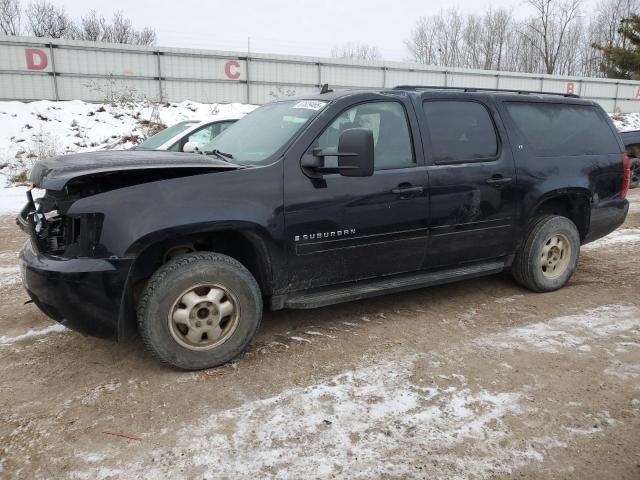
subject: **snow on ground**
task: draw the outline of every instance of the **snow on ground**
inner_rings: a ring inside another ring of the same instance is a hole
[[[477,341],[479,345],[487,346],[493,348],[516,349],[531,349],[549,353],[556,353],[563,349],[574,349],[580,352],[591,352],[590,342],[595,339],[608,337],[640,328],[640,312],[637,307],[626,305],[604,305],[597,308],[591,309],[578,314],[555,318],[546,322],[535,323],[522,327],[517,327],[502,333],[486,337]]]
[[[512,462],[504,473],[530,459],[542,460],[542,456],[529,446],[515,452],[501,449],[497,443],[506,435],[500,427],[502,416],[520,413],[520,395],[512,393],[495,393],[467,388],[462,377],[460,388],[440,389],[416,385],[411,377],[418,355],[408,355],[403,358],[355,369],[307,387],[290,389],[272,397],[249,402],[239,407],[212,414],[206,413],[197,425],[187,425],[175,433],[177,449],[173,452],[157,452],[161,456],[165,454],[199,470],[214,472],[216,477],[251,478],[259,471],[279,471],[279,478],[306,478],[311,471],[316,478],[367,478],[378,477],[382,471],[387,476],[406,478],[416,474],[415,466],[407,461],[409,451],[418,452],[431,447],[441,449],[462,444],[470,439],[483,440],[482,453],[475,457],[470,447],[465,460],[467,469],[483,473],[496,467],[497,460],[488,462],[484,455],[490,452],[491,458]],[[123,468],[112,469],[110,473],[134,479],[138,474],[154,477],[165,477],[162,465],[153,466],[123,459]],[[452,458],[443,458],[444,463],[457,461]],[[221,447],[202,449],[205,444]],[[387,459],[382,466],[379,461],[381,457]],[[80,478],[84,478],[81,472],[73,472]]]
[[[16,336],[12,337],[8,336],[4,336],[0,337],[0,345],[10,345],[23,340],[34,337],[38,337],[47,335],[51,333],[56,333],[65,332],[69,330],[67,328],[60,324],[57,323],[41,329],[35,330],[32,329],[23,334]]]
[[[407,462],[407,458],[419,458],[426,453],[437,460],[428,468],[464,472],[446,478],[480,478],[509,473],[520,466],[545,460],[549,449],[565,447],[571,437],[594,434],[593,428],[561,428],[551,437],[531,438],[525,443],[515,441],[508,418],[525,418],[539,407],[530,404],[533,385],[514,386],[512,391],[495,390],[491,381],[483,387],[457,373],[437,376],[448,381],[444,387],[420,377],[445,360],[442,354],[404,353],[399,357],[364,361],[364,365],[304,387],[295,387],[266,398],[249,401],[235,408],[214,410],[203,405],[201,418],[196,423],[186,423],[170,433],[175,447],[154,448],[154,458],[171,458],[177,463],[170,468],[186,472],[206,472],[216,477],[247,478],[265,476],[284,479],[306,478],[311,471],[316,478],[407,478],[419,475],[420,462]],[[576,351],[580,354],[606,345],[612,339],[623,338],[640,327],[640,311],[636,306],[612,304],[476,338],[452,353],[452,364],[476,351],[530,350],[551,356]],[[166,477],[166,464],[134,456],[117,458],[115,466],[107,474],[123,478]],[[640,366],[622,362],[612,354],[611,365],[604,373],[633,381],[640,377]],[[76,478],[106,478],[87,461],[88,470],[72,472]],[[612,428],[620,424],[603,411],[595,416]],[[82,459],[109,452],[88,450],[79,454]],[[463,457],[441,452],[464,451]],[[502,358],[499,353],[485,358]],[[636,348],[626,341],[627,348]],[[213,444],[217,448],[202,448]]]
[[[120,149],[129,148],[145,138],[149,131],[149,122],[158,122],[167,126],[189,119],[205,119],[216,114],[247,113],[256,106],[235,103],[231,104],[205,104],[188,101],[163,104],[155,108],[147,102],[141,102],[118,105],[89,103],[81,101],[52,102],[43,100],[29,103],[13,101],[0,102],[0,172],[5,178],[0,178],[0,186],[5,185],[12,177],[29,168],[39,156],[53,156],[57,154],[115,148]]]
[[[24,206],[27,202],[26,192],[28,188],[25,186],[17,186],[13,187],[8,187],[4,188],[0,187],[0,215],[8,215],[18,213]]]
[[[4,287],[9,286],[16,284],[20,282],[20,274],[19,267],[15,266],[9,267],[0,266],[0,287]]]
[[[622,228],[624,229],[619,229],[602,238],[583,246],[581,250],[590,250],[604,247],[629,245],[630,246],[636,246],[640,241],[640,228]]]
[[[611,117],[616,127],[620,131],[625,131],[636,130],[640,129],[640,113],[629,113],[627,114],[611,114]]]

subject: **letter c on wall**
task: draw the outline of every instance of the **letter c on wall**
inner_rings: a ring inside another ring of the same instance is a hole
[[[240,72],[237,70],[241,67],[240,66],[239,62],[235,60],[230,60],[225,63],[225,73],[228,78],[232,80],[237,80],[240,76]]]
[[[27,69],[30,70],[43,70],[47,68],[48,64],[48,59],[47,54],[43,50],[35,48],[25,48],[25,54]]]

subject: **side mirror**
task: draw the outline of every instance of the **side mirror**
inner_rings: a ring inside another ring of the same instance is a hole
[[[343,131],[339,138],[338,147],[338,165],[339,173],[344,176],[355,177],[359,177],[372,176],[374,171],[374,140],[372,130],[361,128],[353,128]]]
[[[374,167],[374,146],[373,133],[370,129],[358,128],[343,130],[339,138],[338,148],[333,148],[315,149],[309,154],[304,155],[301,162],[301,166],[307,175],[312,178],[319,178],[326,173],[339,173],[344,176],[361,177],[373,175]],[[324,159],[328,156],[338,156],[338,168],[324,167]]]
[[[195,153],[199,151],[197,142],[187,142],[183,147],[182,151],[185,153]]]

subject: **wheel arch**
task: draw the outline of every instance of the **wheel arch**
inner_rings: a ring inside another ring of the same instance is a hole
[[[545,214],[551,214],[560,215],[569,218],[576,226],[580,235],[581,241],[585,238],[589,229],[591,209],[592,194],[588,189],[582,188],[565,188],[548,192],[537,200],[528,211],[526,215],[524,224],[527,228],[536,217]]]
[[[140,294],[149,277],[169,259],[165,255],[172,249],[176,249],[176,255],[183,253],[178,249],[183,248],[187,251],[210,251],[230,256],[241,263],[255,277],[263,296],[270,296],[273,292],[273,260],[270,254],[269,241],[266,232],[262,232],[259,226],[244,222],[240,224],[213,225],[209,224],[189,225],[179,229],[173,228],[154,232],[138,240],[127,251],[127,256],[134,258],[128,276],[123,297],[119,322],[119,339],[125,339],[134,335],[137,330],[135,308]]]

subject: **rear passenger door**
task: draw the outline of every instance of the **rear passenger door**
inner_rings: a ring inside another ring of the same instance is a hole
[[[430,235],[424,268],[431,268],[502,257],[512,251],[516,209],[515,180],[515,168],[511,150],[506,140],[506,133],[492,100],[487,96],[450,96],[434,97],[428,94],[423,96],[420,110],[423,115],[425,152],[428,164],[430,211]]]

